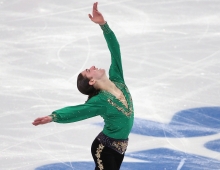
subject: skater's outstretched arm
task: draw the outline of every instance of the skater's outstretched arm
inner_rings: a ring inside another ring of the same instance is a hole
[[[52,112],[52,114],[48,116],[42,117],[35,119],[33,123],[32,124],[36,126],[41,124],[45,124],[51,122],[51,121],[59,123],[68,123],[75,122],[83,120],[100,115],[101,116],[106,113],[106,108],[103,102],[99,97],[96,96],[92,98],[84,104],[72,106],[68,106],[57,110]]]

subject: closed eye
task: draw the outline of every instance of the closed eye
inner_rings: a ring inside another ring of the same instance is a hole
[[[86,72],[90,72],[90,70],[88,69],[86,69]]]

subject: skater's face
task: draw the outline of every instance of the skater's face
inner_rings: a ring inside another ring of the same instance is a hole
[[[94,66],[93,66],[88,69],[86,69],[82,72],[80,73],[85,77],[86,77],[90,80],[94,79],[96,82],[96,80],[100,80],[105,74],[105,70],[103,69],[99,69]]]

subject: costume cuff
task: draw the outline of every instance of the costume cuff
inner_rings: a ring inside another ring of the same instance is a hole
[[[48,116],[52,117],[52,122],[56,122],[58,119],[57,115],[54,113],[52,113],[52,114]]]
[[[109,26],[107,22],[103,25],[100,25],[101,29],[102,29],[104,34],[109,34],[111,31],[112,33],[112,31]]]

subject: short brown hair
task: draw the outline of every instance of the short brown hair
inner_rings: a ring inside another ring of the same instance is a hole
[[[92,84],[91,86],[89,83],[90,80],[86,77],[85,77],[80,73],[77,78],[77,87],[79,91],[83,94],[88,95],[88,100],[92,97],[98,94],[100,90],[95,89]]]

